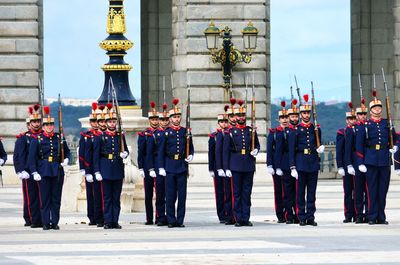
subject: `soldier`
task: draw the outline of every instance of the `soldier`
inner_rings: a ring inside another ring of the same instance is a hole
[[[236,124],[237,118],[235,113],[234,112],[234,107],[236,103],[236,99],[235,98],[231,98],[230,100],[231,106],[227,111],[229,126],[228,124],[228,128],[232,128],[236,126]]]
[[[356,136],[360,131],[364,131],[368,108],[365,105],[365,100],[366,99],[362,98],[360,107],[356,108],[357,122],[350,127],[347,127],[345,131],[345,145],[344,162],[348,173],[353,176],[354,189],[355,219],[356,224],[364,223],[368,223],[368,202],[366,186],[366,178],[365,173],[358,170],[357,162],[356,141]]]
[[[299,121],[299,112],[297,107],[296,107],[298,102],[297,99],[293,99],[292,102],[292,108],[290,109],[288,109],[289,121],[290,124],[289,127],[294,127],[298,125]]]
[[[155,132],[159,126],[159,115],[157,111],[155,102],[150,102],[151,110],[148,114],[149,123],[149,127],[143,131],[138,133],[138,156],[137,158],[140,175],[144,180],[145,205],[146,215],[146,220],[145,225],[150,225],[154,224],[153,219],[153,192],[156,187],[156,176],[155,167],[154,163],[152,163],[157,155],[157,150],[154,148],[151,149],[147,147],[150,146],[149,141],[153,140]]]
[[[116,127],[118,118],[112,104],[107,104],[105,109],[107,113],[105,116],[105,120],[107,127],[106,131],[94,139],[93,148],[93,170],[95,173],[96,180],[102,182],[104,207],[104,229],[119,229],[123,228],[118,224],[121,207],[120,206],[120,199],[124,176],[124,166],[123,159],[127,158],[129,154],[124,135],[117,131]]]
[[[47,230],[51,229],[58,230],[60,229],[58,225],[60,216],[60,211],[62,190],[64,179],[64,167],[68,165],[69,161],[70,151],[62,135],[54,132],[54,119],[50,115],[50,108],[45,105],[44,110],[46,117],[43,117],[43,133],[37,136],[37,138],[33,138],[29,148],[28,163],[34,179],[39,183],[39,188],[41,207],[41,213],[43,225],[43,230]],[[63,161],[61,161],[61,149],[62,147],[65,157]]]
[[[230,200],[232,198],[225,196],[225,178],[224,174],[218,174],[218,170],[216,164],[216,156],[220,156],[219,160],[222,161],[222,153],[216,153],[217,134],[223,135],[223,131],[227,128],[228,124],[228,118],[226,114],[217,114],[217,122],[218,126],[215,132],[209,133],[208,150],[208,159],[209,175],[213,178],[215,195],[217,214],[219,220],[222,225],[227,222],[225,207],[225,201],[226,199]],[[225,112],[228,110],[229,106],[225,106]],[[222,168],[219,170],[223,172]],[[222,139],[222,137],[219,138]]]
[[[159,175],[166,177],[166,210],[168,225],[169,228],[178,227],[184,227],[184,221],[186,206],[187,181],[188,173],[188,165],[193,159],[194,150],[192,141],[189,142],[189,153],[186,152],[185,147],[187,143],[186,131],[191,129],[189,128],[180,127],[181,119],[181,109],[177,105],[180,101],[177,99],[173,99],[173,107],[169,112],[171,126],[165,130],[165,134],[160,137],[158,159]],[[175,209],[175,205],[177,199],[178,200],[176,212]]]
[[[243,100],[238,100],[239,108],[235,109],[236,118],[236,126],[229,129],[228,132],[224,134],[223,147],[223,165],[227,177],[233,178],[233,197],[234,195],[233,211],[236,227],[247,226],[252,226],[253,224],[249,221],[250,217],[251,197],[256,160],[255,159],[259,151],[260,146],[256,131],[254,134],[254,148],[252,151],[252,132],[253,128],[246,126],[246,108],[243,106],[244,102]]]
[[[81,132],[81,137],[79,143],[79,165],[82,175],[85,179],[86,190],[87,206],[87,215],[89,219],[89,225],[96,225],[101,228],[104,224],[103,211],[102,206],[101,183],[94,179],[93,164],[93,147],[94,137],[98,135],[98,131],[99,129],[97,117],[98,108],[97,101],[92,104],[92,112],[89,116],[89,120],[91,128],[85,132]]]
[[[297,203],[296,208],[300,226],[310,225],[313,226],[317,226],[314,215],[316,210],[315,204],[317,183],[319,167],[320,167],[318,154],[324,153],[324,145],[317,147],[316,141],[316,135],[314,125],[310,122],[311,111],[311,107],[308,103],[308,96],[307,94],[302,97],[305,99],[304,105],[300,106],[300,115],[302,122],[296,127],[290,131],[289,138],[289,164],[291,171],[291,176],[297,179]],[[321,131],[318,127],[318,133],[321,137]]]
[[[29,226],[32,228],[42,227],[42,223],[40,211],[39,190],[38,185],[35,180],[31,176],[31,172],[28,167],[28,160],[29,146],[32,140],[32,137],[37,137],[41,132],[41,124],[40,105],[37,104],[32,107],[29,107],[29,117],[26,119],[28,131],[27,131],[16,136],[17,139],[15,143],[13,158],[14,168],[18,176],[18,178],[22,180],[24,208],[23,209],[23,216],[25,220],[25,226]]]
[[[400,151],[396,151],[394,155],[394,164],[395,172],[399,177],[400,175]],[[400,134],[398,131],[396,134],[396,141],[397,149],[399,149],[400,147]]]
[[[355,215],[354,194],[354,184],[352,175],[351,175],[345,171],[345,153],[349,151],[346,150],[346,130],[352,130],[356,122],[356,117],[355,112],[353,108],[353,104],[351,102],[348,104],[351,111],[346,113],[346,127],[338,129],[336,137],[336,162],[338,170],[338,174],[343,178],[344,202],[344,214],[345,218],[342,223],[347,223],[351,222],[356,219]]]
[[[290,171],[288,161],[288,145],[287,141],[288,133],[287,129],[289,125],[288,114],[287,110],[285,109],[286,103],[282,100],[281,105],[282,109],[278,112],[278,116],[280,125],[270,133],[273,137],[268,136],[267,149],[273,148],[273,151],[267,150],[267,154],[271,154],[274,166],[275,172],[271,172],[271,165],[268,164],[268,172],[272,173],[274,189],[274,203],[276,215],[278,219],[278,223],[283,223],[288,221],[288,224],[293,223],[293,215],[290,216],[291,211],[290,209],[286,210],[286,204],[290,206],[289,199],[290,193],[285,200],[284,195],[284,182],[287,186],[293,179],[290,175]],[[267,161],[271,162],[270,158],[267,157]],[[272,145],[269,141],[273,141]],[[293,194],[292,190],[290,194]]]
[[[367,194],[369,203],[368,214],[368,225],[381,224],[388,224],[385,213],[386,199],[387,193],[389,186],[390,178],[391,154],[395,154],[398,148],[395,144],[392,148],[389,145],[390,130],[388,119],[382,119],[382,102],[376,98],[376,90],[373,90],[373,100],[369,103],[370,113],[370,119],[364,124],[364,130],[357,131],[356,138],[356,148],[357,162],[359,171],[366,173]],[[393,128],[393,139],[397,139]]]

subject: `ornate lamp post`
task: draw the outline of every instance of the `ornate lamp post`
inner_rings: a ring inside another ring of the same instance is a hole
[[[252,58],[252,52],[256,49],[257,41],[258,30],[253,25],[251,21],[242,31],[244,46],[244,50],[245,51],[241,52],[233,45],[232,40],[231,29],[227,26],[222,30],[218,29],[212,21],[208,28],[204,32],[206,37],[207,47],[211,54],[213,63],[220,63],[222,67],[223,71],[224,88],[229,88],[230,86],[232,74],[232,70],[235,65],[243,62],[250,63]],[[221,36],[223,40],[222,48],[218,50],[218,41]]]
[[[133,47],[133,43],[123,35],[126,31],[125,17],[123,4],[123,0],[109,0],[109,9],[107,23],[107,32],[109,35],[105,40],[100,43],[100,47],[105,50],[106,50],[109,57],[109,62],[103,65],[102,69],[105,73],[105,80],[102,94],[98,100],[99,103],[103,104],[108,102],[111,97],[109,93],[110,79],[111,77],[117,93],[118,102],[120,106],[133,106],[137,105],[135,99],[132,94],[130,89],[128,76],[129,72],[132,68],[129,64],[124,61],[124,56],[127,54],[126,51]]]

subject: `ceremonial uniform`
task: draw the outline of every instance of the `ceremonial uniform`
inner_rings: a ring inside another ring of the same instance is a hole
[[[209,134],[208,147],[208,168],[209,172],[213,172],[213,176],[215,199],[216,203],[217,215],[220,222],[225,222],[224,209],[224,177],[219,177],[218,174],[216,166],[216,136],[218,133],[222,133],[220,129],[218,129],[218,130]]]

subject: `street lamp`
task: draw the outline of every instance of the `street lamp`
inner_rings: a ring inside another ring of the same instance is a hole
[[[223,71],[224,88],[229,88],[230,86],[232,74],[232,69],[236,64],[244,62],[248,64],[251,62],[252,56],[252,52],[256,49],[257,43],[257,38],[258,30],[253,26],[252,22],[249,22],[246,27],[242,30],[244,49],[242,53],[233,45],[232,40],[231,29],[226,25],[222,31],[218,29],[212,21],[204,32],[206,39],[207,48],[208,48],[211,54],[213,63],[220,63],[222,67]],[[218,41],[221,36],[223,40],[222,48],[218,50]]]

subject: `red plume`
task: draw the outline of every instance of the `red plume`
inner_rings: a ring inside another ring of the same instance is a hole
[[[295,105],[293,106],[297,105],[298,102],[297,99],[293,99],[292,101],[292,105]]]
[[[351,102],[349,102],[348,105],[350,109],[353,109],[353,103]]]
[[[29,113],[32,114],[33,114],[33,107],[30,106],[28,109]]]
[[[49,115],[50,113],[50,107],[48,106],[44,106],[43,109],[46,115]]]
[[[174,98],[172,103],[174,104],[172,105],[177,105],[179,103],[179,99],[175,98]]]
[[[150,104],[151,108],[155,108],[156,106],[156,104],[153,100]]]
[[[236,99],[235,98],[231,98],[230,101],[231,105],[235,105],[236,103]]]
[[[104,105],[100,105],[99,108],[102,112],[105,108],[105,106]]]
[[[96,110],[98,105],[97,102],[93,102],[92,105],[92,110]]]
[[[224,111],[226,112],[229,108],[229,106],[227,105],[224,106]]]
[[[364,104],[365,104],[365,100],[364,96],[361,100],[361,103]]]
[[[286,103],[285,101],[281,101],[281,106],[283,109],[284,107],[285,109]]]
[[[166,110],[168,106],[167,105],[165,102],[162,106],[163,110]]]
[[[308,102],[309,99],[309,95],[308,94],[304,94],[303,97],[306,103],[307,102]]]
[[[241,106],[244,104],[244,100],[238,100],[238,105]]]
[[[40,105],[39,104],[35,104],[33,107],[34,110],[37,111],[40,109]]]
[[[112,109],[113,106],[112,103],[107,103],[106,105],[109,110]]]
[[[375,88],[372,92],[373,97],[376,97],[377,93],[376,89]]]

